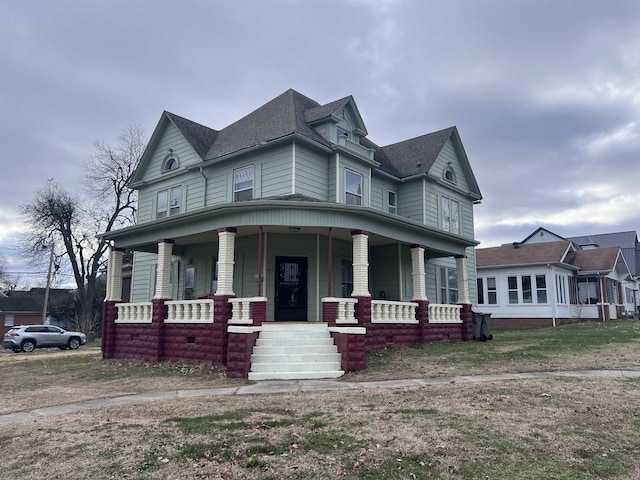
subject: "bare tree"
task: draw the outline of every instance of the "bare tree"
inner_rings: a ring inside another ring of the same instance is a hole
[[[23,254],[35,258],[41,258],[53,242],[57,247],[56,264],[63,260],[70,267],[77,289],[80,308],[79,315],[84,324],[89,324],[98,290],[97,281],[104,266],[108,243],[97,235],[133,223],[136,210],[136,198],[128,183],[144,150],[145,141],[140,127],[129,127],[119,136],[117,145],[113,147],[103,140],[95,142],[95,152],[84,165],[84,183],[87,188],[87,196],[74,196],[66,191],[51,178],[46,186],[35,194],[33,199],[20,206],[24,221],[32,227],[23,244]]]

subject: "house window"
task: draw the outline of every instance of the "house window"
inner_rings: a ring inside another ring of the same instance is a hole
[[[478,304],[489,304],[493,305],[497,304],[497,298],[496,277],[488,277],[484,278],[482,277],[477,279],[478,293]]]
[[[556,286],[557,304],[566,304],[567,302],[565,277],[560,275],[556,275]]]
[[[577,278],[573,276],[569,276],[569,298],[570,304],[575,305],[579,304],[578,295],[578,289]]]
[[[441,303],[456,303],[458,300],[457,271],[455,268],[441,267],[440,268],[440,299]]]
[[[620,303],[619,300],[618,290],[617,286],[618,282],[610,278],[606,278],[606,282],[607,302],[611,304],[615,304]]]
[[[4,325],[6,327],[13,327],[15,322],[14,315],[12,314],[5,314]]]
[[[341,263],[342,285],[342,298],[346,298],[350,297],[353,291],[353,266],[351,260],[343,259]]]
[[[398,213],[397,212],[396,196],[396,192],[392,191],[388,191],[388,212],[394,214]]]
[[[596,304],[600,302],[599,298],[597,285],[598,279],[594,277],[582,277],[577,279],[577,284],[578,298],[580,303],[585,304]]]
[[[460,234],[459,207],[459,202],[442,196],[441,206],[442,205],[441,217],[443,230],[447,231],[451,233]]]
[[[518,278],[515,276],[510,276],[507,278],[508,286],[508,295],[510,304],[518,304]]]
[[[175,157],[171,156],[170,156],[165,159],[162,170],[164,172],[172,171],[177,169],[179,165],[178,161]]]
[[[174,187],[170,189],[158,192],[157,197],[157,203],[156,218],[163,218],[168,215],[171,216],[180,213],[182,200],[182,186]]]
[[[340,127],[336,127],[337,129],[337,138],[343,137],[348,138],[348,131],[345,129]]]
[[[359,174],[346,169],[345,174],[345,196],[346,204],[353,205],[362,205],[362,175]]]
[[[184,294],[184,300],[190,300],[195,298],[196,269],[194,265],[185,266]]]
[[[532,284],[530,276],[524,276],[521,278],[522,290],[522,299],[523,303],[533,303],[532,290]]]
[[[536,302],[539,304],[547,304],[546,276],[545,275],[536,275]]]
[[[234,171],[234,201],[244,201],[253,199],[254,177],[254,166],[248,166]]]
[[[449,182],[455,184],[456,182],[456,177],[454,169],[450,165],[445,169],[444,174],[444,178]]]

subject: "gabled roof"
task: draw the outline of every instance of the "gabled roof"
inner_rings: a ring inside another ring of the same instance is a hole
[[[329,148],[336,147],[313,128],[313,124],[326,119],[338,122],[338,117],[332,118],[340,109],[348,108],[355,119],[359,133],[366,135],[366,129],[352,95],[322,105],[291,88],[244,117],[219,131],[212,129],[169,112],[164,112],[154,131],[131,182],[135,184],[140,181],[150,157],[161,137],[167,122],[171,122],[204,161],[209,161],[256,146],[265,144],[291,134],[301,135],[322,146]],[[361,145],[374,149],[374,160],[379,163],[378,169],[399,179],[428,173],[448,140],[452,141],[470,183],[471,194],[478,199],[482,197],[455,126],[449,128],[386,146],[380,147],[363,136],[360,140]]]
[[[433,165],[439,154],[447,141],[455,131],[455,127],[450,127],[445,129],[386,146],[382,147],[382,150],[392,162],[398,172],[400,177],[406,177],[428,172]]]
[[[204,159],[206,154],[215,140],[218,133],[217,131],[172,113],[164,111],[166,115],[181,133],[202,159]]]
[[[566,261],[586,272],[609,272],[614,270],[621,254],[619,247],[609,247],[607,248],[601,248],[586,250],[577,250],[568,254]]]
[[[563,237],[545,228],[541,227],[539,227],[532,233],[519,243],[525,244],[526,243],[531,239],[539,234],[544,235],[545,233],[549,235],[549,236],[556,237],[555,240],[547,240],[547,241],[570,240]]]
[[[319,107],[318,103],[292,89],[290,89],[229,126],[219,131],[216,139],[206,155],[207,160],[216,158],[233,152],[271,141],[292,133],[298,133],[326,146],[331,145],[305,121],[305,111]]]
[[[476,249],[476,263],[477,267],[524,265],[555,263],[563,263],[567,254],[571,248],[571,242],[567,241],[560,241],[556,242],[548,242],[532,244],[523,244],[517,243],[495,247]]]

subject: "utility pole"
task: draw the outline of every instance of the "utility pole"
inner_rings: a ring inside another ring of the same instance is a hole
[[[54,244],[52,241],[50,251],[50,257],[48,269],[47,280],[46,286],[44,303],[42,317],[42,324],[45,324],[46,320],[46,316],[48,308],[48,302],[50,290],[51,278],[52,268],[54,253]]]

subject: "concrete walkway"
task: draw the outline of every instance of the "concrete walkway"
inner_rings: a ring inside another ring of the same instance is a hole
[[[566,377],[593,378],[602,377],[626,379],[631,378],[640,378],[640,370],[591,370],[585,371],[535,372],[528,373],[464,376],[395,380],[368,382],[346,382],[334,380],[299,380],[277,381],[261,381],[254,384],[237,387],[224,387],[218,388],[153,392],[101,399],[96,399],[36,409],[26,412],[20,412],[0,415],[0,425],[24,421],[37,418],[76,413],[94,409],[133,404],[151,401],[237,395],[252,395],[341,390],[373,389],[386,388],[416,387],[443,384],[488,382],[530,379],[548,379]]]

